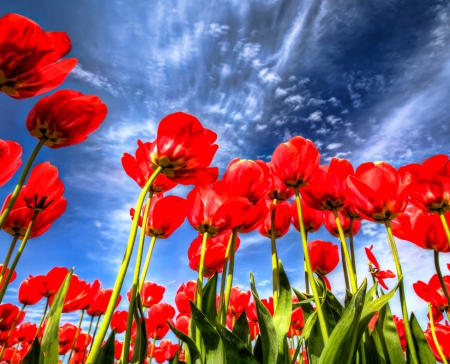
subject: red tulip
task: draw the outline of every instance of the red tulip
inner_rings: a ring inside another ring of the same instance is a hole
[[[262,235],[266,237],[271,238],[271,230],[274,229],[275,231],[275,239],[278,239],[285,235],[288,232],[292,218],[290,205],[288,202],[284,202],[274,205],[269,201],[268,202],[269,210],[264,220],[258,228],[258,232]],[[274,227],[271,226],[271,214],[274,208],[275,210],[275,216]]]
[[[397,217],[391,224],[393,235],[401,239],[409,241],[422,248],[434,250],[441,252],[450,252],[450,246],[439,216],[430,214],[417,207],[413,206],[407,209],[407,212]],[[450,224],[450,214],[445,214],[446,221]]]
[[[323,220],[323,213],[317,210],[310,207],[305,203],[303,199],[300,200],[301,204],[303,221],[306,233],[312,233],[317,231],[321,227]],[[291,207],[292,223],[297,230],[300,231],[300,228],[296,202],[295,201],[290,205]]]
[[[8,346],[13,346],[19,343],[23,346],[29,345],[33,342],[37,332],[37,328],[36,324],[32,324],[28,321],[13,329],[11,336],[8,341]]]
[[[49,298],[55,295],[64,281],[68,273],[68,269],[64,267],[53,267],[47,274],[44,278],[46,278],[42,281],[41,296]]]
[[[376,162],[378,163],[367,162],[358,167],[354,176],[347,177],[347,186],[349,190],[347,194],[350,204],[353,205],[363,218],[383,223],[387,219],[391,220],[394,219],[405,210],[408,202],[408,187],[411,182],[411,177],[409,173],[405,173],[402,177],[396,169],[386,162]]]
[[[366,255],[369,260],[369,269],[370,273],[374,276],[383,288],[387,290],[388,288],[386,284],[384,283],[384,279],[390,278],[394,278],[396,275],[391,271],[390,270],[386,271],[381,271],[378,263],[373,253],[372,252],[373,245],[369,248],[365,248]]]
[[[59,60],[70,52],[71,46],[70,40],[65,32],[45,32],[33,21],[23,16],[11,13],[0,18],[0,90],[11,97],[21,99],[39,95],[58,87],[65,79],[67,75],[75,66],[78,61],[74,58]]]
[[[167,323],[168,320],[172,320],[175,315],[175,310],[170,304],[164,303],[159,303],[161,304],[156,304],[151,307],[148,312],[148,319],[146,322],[147,334],[149,338],[156,338],[156,340],[160,340],[166,335],[169,330],[169,327]]]
[[[183,223],[186,216],[186,200],[177,196],[171,196],[163,197],[162,194],[152,196],[151,203],[146,226],[145,234],[152,237],[155,236],[160,239],[166,239]],[[146,205],[144,205],[141,210],[141,214],[139,218],[139,226],[141,226]],[[131,218],[134,218],[135,210],[133,207],[130,211]]]
[[[70,284],[65,298],[64,303],[62,310],[63,313],[75,312],[75,311],[87,308],[90,303],[92,298],[91,293],[91,285],[85,281],[79,279],[77,275],[73,274],[71,278]],[[50,305],[52,305],[55,296],[51,296],[49,300]]]
[[[409,189],[410,201],[412,204],[425,211],[437,213],[440,208],[444,211],[450,211],[450,171],[449,156],[441,154],[432,157],[423,162],[423,164],[410,164],[400,168],[399,173],[410,173],[412,177],[411,189]]]
[[[240,316],[245,309],[249,303],[250,297],[251,296],[250,291],[244,292],[240,288],[235,286],[231,289],[228,308],[228,313],[234,315],[236,318]]]
[[[94,293],[90,306],[86,312],[88,315],[96,317],[105,314],[106,310],[112,295],[112,289],[106,289],[100,288]],[[116,308],[120,303],[121,297],[120,294],[116,303]]]
[[[0,187],[7,183],[12,177],[22,164],[21,155],[22,157],[22,148],[17,142],[13,141],[5,141],[0,139]]]
[[[75,325],[69,323],[65,323],[62,327],[59,328],[59,353],[60,355],[64,355],[70,351],[73,343],[77,334],[77,332],[79,333],[80,332]]]
[[[370,321],[368,325],[368,330],[369,328],[370,332],[373,332],[374,330],[379,317],[379,312],[376,312],[375,314]]]
[[[312,141],[299,136],[295,136],[286,143],[278,145],[272,155],[272,166],[278,178],[288,187],[305,187],[310,183],[315,173],[319,166],[320,154]]]
[[[124,310],[125,311],[115,311],[112,317],[110,324],[111,329],[117,334],[120,334],[126,331],[126,328],[128,316],[128,311]]]
[[[189,301],[194,301],[196,289],[196,281],[192,280],[182,284],[178,290],[175,297],[175,303],[180,315],[182,315],[190,317],[191,311],[190,305]]]
[[[3,283],[4,285],[3,279],[9,275],[10,269],[8,268],[7,267],[3,276],[2,281],[0,284],[0,291],[2,287],[3,289]],[[16,271],[15,270],[11,276],[9,283],[13,282],[16,279],[17,275]],[[0,264],[0,273],[3,269],[3,264]]]
[[[20,286],[18,292],[18,299],[21,304],[28,305],[33,305],[40,301],[43,297],[41,293],[44,277],[42,276],[37,276],[35,277],[31,277],[23,281]]]
[[[448,362],[450,359],[450,327],[448,323],[444,325],[440,324],[435,324],[435,332],[437,340],[441,348],[443,355]],[[442,359],[438,351],[433,339],[430,326],[429,325],[427,329],[424,333],[426,338],[435,357],[438,362],[442,362]]]
[[[187,335],[188,335],[189,323],[190,320],[188,316],[178,315],[176,321],[176,328]]]
[[[296,193],[291,187],[287,187],[277,176],[273,168],[273,164],[269,161],[267,164],[271,172],[268,179],[268,185],[266,193],[266,197],[271,201],[275,199],[279,202],[282,202],[292,197]]]
[[[97,96],[89,95],[84,95],[80,92],[71,90],[60,90],[49,96],[40,99],[29,113],[26,120],[26,125],[31,135],[39,139],[45,136],[47,139],[44,144],[51,148],[59,148],[79,143],[87,139],[88,135],[98,129],[105,118],[107,113],[107,108]]]
[[[165,287],[151,282],[144,282],[142,288],[140,292],[141,301],[143,306],[149,309],[152,305],[157,304],[162,301],[165,290]],[[131,291],[132,293],[132,287],[127,293],[128,301],[130,301]]]
[[[17,348],[10,347],[5,349],[2,359],[3,359],[2,363],[5,362],[5,363],[18,364],[22,362],[22,359],[21,352],[18,351]]]
[[[154,359],[158,363],[162,363],[174,357],[178,350],[178,345],[176,344],[172,344],[171,340],[162,340],[159,346],[155,347],[153,354]]]
[[[405,352],[406,348],[406,335],[405,330],[404,323],[403,319],[399,319],[396,315],[393,315],[393,318],[396,328],[402,347],[403,352]]]
[[[436,273],[430,280],[428,284],[421,281],[416,282],[413,286],[415,293],[421,298],[425,301],[430,303],[441,311],[447,310],[450,306],[446,298],[438,276]],[[444,276],[443,279],[448,291],[450,291],[450,276]]]
[[[308,249],[310,257],[311,265],[312,270],[316,273],[321,275],[324,279],[327,285],[328,289],[331,289],[325,275],[329,273],[335,269],[339,262],[339,255],[338,246],[331,243],[320,240],[314,240],[308,243]]]
[[[242,233],[248,233],[256,229],[260,225],[267,215],[269,210],[267,203],[265,199],[261,199],[256,205],[252,205],[248,206],[242,220],[237,228],[237,232]]]
[[[291,338],[301,334],[305,324],[304,315],[302,310],[300,306],[297,308],[293,309],[291,316],[291,321],[289,330],[287,336]]]
[[[227,186],[224,181],[217,181],[210,186],[205,185],[196,187],[188,194],[187,199],[188,219],[191,225],[202,234],[208,232],[210,236],[216,236],[227,230],[240,225],[244,220],[247,209],[251,205],[246,198],[238,197],[230,197],[227,193]]]
[[[326,228],[334,237],[339,237],[339,232],[336,224],[336,220],[333,212],[327,211],[323,213],[323,221]],[[350,235],[350,218],[345,217],[341,211],[338,211],[338,215],[344,234],[344,236],[349,237]],[[353,222],[352,233],[354,237],[359,231],[361,227],[361,220],[354,220]]]
[[[92,336],[87,334],[87,333],[80,332],[75,343],[74,347],[74,351],[77,353],[84,353],[84,352],[90,343],[92,339]]]
[[[208,168],[218,148],[218,144],[213,144],[217,138],[216,134],[210,130],[203,127],[198,119],[191,115],[180,112],[169,115],[162,119],[158,127],[156,140],[152,147],[150,155],[151,161],[151,167],[154,171],[160,166],[164,168],[162,172],[165,176],[174,181],[186,185],[192,184],[196,185],[209,184],[215,181],[218,176],[218,170],[216,167],[212,168]]]
[[[266,298],[260,300],[266,308],[267,308],[269,312],[273,317],[274,313],[274,308],[273,297]]]
[[[254,341],[259,333],[260,331],[258,322],[248,321],[249,327],[250,337],[251,341]]]
[[[120,342],[117,340],[115,340],[115,348],[114,357],[116,360],[120,360],[122,355],[123,343],[124,342]]]
[[[5,304],[0,304],[0,331],[8,331],[15,325],[20,324],[23,320],[25,316],[25,312],[23,312],[19,315],[20,310],[17,306],[7,303]]]
[[[155,171],[150,168],[151,163],[150,156],[150,152],[152,149],[152,143],[148,142],[144,143],[139,140],[137,141],[138,147],[135,153],[135,157],[127,153],[124,153],[121,160],[124,169],[128,176],[129,176],[134,180],[142,189]],[[165,192],[175,187],[177,183],[169,179],[164,174],[159,174],[151,186],[151,190],[156,193]]]

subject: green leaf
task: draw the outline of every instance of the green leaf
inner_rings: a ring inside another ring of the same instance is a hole
[[[218,276],[216,272],[208,281],[204,287],[202,291],[202,311],[212,325],[215,325],[217,315],[216,300],[216,293]]]
[[[218,321],[216,327],[219,334],[222,339],[225,350],[226,355],[227,363],[258,364],[259,362],[251,352],[247,348],[244,342],[238,338],[235,334],[229,331],[221,324]]]
[[[44,356],[42,350],[41,352],[41,347],[38,338],[35,338],[32,344],[31,350],[28,353],[24,359],[22,363],[23,364],[42,364],[44,361]]]
[[[365,279],[362,285],[353,297],[349,304],[344,311],[342,316],[332,333],[320,357],[319,364],[335,363],[344,364],[351,364],[355,358],[357,341],[357,329],[363,308],[366,290],[367,281]]]
[[[289,348],[287,342],[287,335],[290,325],[292,310],[292,297],[291,288],[283,266],[281,260],[279,260],[279,270],[280,292],[277,308],[274,314],[273,321],[278,340],[278,352],[277,363],[280,364],[289,363],[290,357]]]
[[[144,364],[147,357],[148,345],[148,339],[146,329],[144,312],[143,311],[140,295],[138,294],[135,301],[135,306],[133,309],[136,325],[136,338],[132,356],[132,363],[135,364],[135,363]]]
[[[374,336],[369,334],[365,334],[365,340],[363,343],[365,351],[365,364],[385,364],[384,356],[381,355],[384,354],[379,352],[375,340]],[[403,363],[398,363],[401,364],[405,364]]]
[[[115,362],[114,353],[115,355],[115,335],[114,331],[112,331],[108,338],[106,342],[100,349],[99,354],[95,363],[98,364],[114,364]]]
[[[170,328],[178,338],[184,342],[187,346],[191,360],[192,363],[194,363],[200,358],[200,354],[198,349],[194,341],[188,336],[182,332],[180,331],[173,325],[168,321],[168,324]]]
[[[423,364],[435,364],[436,360],[425,337],[423,332],[413,312],[411,314],[410,322],[413,339],[417,354],[418,354],[420,363]]]
[[[247,319],[245,309],[236,321],[232,331],[241,341],[245,343],[247,348],[251,351],[251,342],[250,338],[249,325]]]
[[[301,343],[303,339],[305,340],[309,339],[310,335],[311,335],[312,329],[317,319],[317,313],[316,311],[311,315],[309,317],[306,321],[305,325],[300,336],[297,343]],[[295,364],[297,356],[299,355],[301,345],[297,344],[297,348],[292,359],[292,364]]]
[[[256,305],[259,327],[260,325],[260,333],[262,345],[263,357],[263,364],[272,364],[276,363],[278,352],[278,340],[273,320],[271,315],[267,308],[262,303],[259,298],[256,288],[253,275],[254,274],[250,273],[250,283],[251,289]]]
[[[73,269],[71,269],[66,276],[52,303],[47,319],[43,338],[41,348],[44,354],[44,364],[53,364],[58,362],[59,354],[59,348],[58,344],[59,334],[59,326],[61,314],[63,308],[66,295],[70,285]]]
[[[260,364],[262,364],[264,363],[262,343],[261,337],[259,334],[258,337],[256,339],[253,351],[253,354]]]

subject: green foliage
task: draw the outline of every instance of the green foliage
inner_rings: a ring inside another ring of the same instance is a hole
[[[114,353],[115,355],[115,335],[114,331],[112,331],[108,338],[106,342],[101,348],[99,352],[99,354],[97,358],[96,363],[101,364],[114,364],[115,362]]]

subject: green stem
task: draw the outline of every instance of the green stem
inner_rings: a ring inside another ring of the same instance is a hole
[[[202,298],[203,278],[204,262],[205,258],[207,241],[208,237],[208,232],[204,232],[203,235],[200,260],[198,272],[198,277],[196,289],[196,305],[201,312],[202,308]],[[200,332],[198,328],[196,328],[196,342],[199,348],[200,346],[201,348],[201,343]]]
[[[141,290],[138,290],[139,280],[140,267],[142,262],[142,257],[144,248],[145,234],[150,206],[153,193],[154,192],[150,191],[143,217],[140,239],[139,240],[137,255],[135,264],[133,280],[128,313],[127,323],[125,335],[123,345],[124,349],[122,355],[122,362],[126,363],[129,356],[129,349],[131,338],[131,333],[134,316],[133,313],[135,309],[137,296]]]
[[[153,337],[153,341],[151,345],[152,345],[150,350],[148,363],[151,364],[152,362],[154,350],[154,348],[156,344],[156,329]],[[122,363],[124,363],[128,362],[126,361],[124,362]]]
[[[440,345],[435,332],[435,326],[432,311],[431,305],[432,304],[428,303],[428,309],[430,322],[430,326],[433,340],[439,354],[441,358],[442,362],[442,363],[447,364],[449,364],[448,363],[442,350],[441,345]]]
[[[226,322],[226,317],[228,312],[228,308],[230,297],[232,287],[234,272],[235,247],[237,235],[237,228],[234,228],[232,234],[232,243],[230,253],[229,270],[227,278],[227,282],[225,294],[225,302],[223,312],[223,322]]]
[[[76,332],[75,337],[72,343],[71,350],[70,350],[68,362],[70,363],[70,360],[72,356],[74,348],[78,339],[81,328],[81,326],[84,315],[85,310],[83,309],[82,309],[79,321]]]
[[[308,271],[306,263],[306,260],[304,256],[304,269],[305,281],[306,293],[308,294],[310,293],[309,284],[309,280]],[[308,232],[306,231],[305,231],[305,236],[307,241]]]
[[[0,303],[1,303],[4,297],[6,290],[17,265],[23,251],[25,247],[32,230],[36,218],[40,211],[34,211],[32,218],[26,232],[21,244],[18,250],[11,266],[10,270],[3,283],[0,293]]]
[[[389,242],[394,259],[396,267],[397,275],[399,283],[399,291],[400,297],[405,330],[408,348],[411,355],[411,361],[415,364],[419,364],[419,362],[414,343],[410,326],[408,313],[405,295],[404,289],[404,285],[402,271],[397,249],[389,220],[385,218],[385,225],[387,230]]]
[[[352,292],[354,294],[357,290],[356,277],[353,268],[347,245],[342,227],[337,211],[335,207],[333,207],[332,210],[334,214],[335,219],[337,228],[338,228],[339,235],[344,253],[346,262],[343,262],[343,264],[346,264],[348,270]]]
[[[449,227],[447,223],[443,209],[439,209],[438,211],[440,216],[441,222],[445,231],[447,238],[447,239],[450,245],[450,232]]]
[[[125,253],[124,258],[118,273],[111,298],[108,305],[106,312],[95,341],[94,341],[89,355],[87,360],[87,364],[93,364],[96,360],[103,341],[106,335],[122,286],[131,257],[137,233],[140,212],[146,195],[156,178],[163,169],[160,165],[154,172],[142,190],[136,203],[135,212]]]
[[[93,321],[94,317],[95,316],[91,316],[87,333],[85,343],[85,348],[87,348],[88,344],[89,337],[92,326]],[[84,350],[82,359],[82,363],[84,363],[85,353],[86,355],[86,350]]]
[[[441,272],[439,258],[439,252],[435,250],[434,251],[434,258],[435,268],[441,285],[445,296],[447,301],[447,307],[450,306],[450,296],[446,285]]]
[[[90,351],[92,350],[92,346],[95,339],[98,327],[100,321],[101,315],[100,316],[99,315],[94,329],[93,336],[91,344],[91,348]]]
[[[356,259],[354,247],[354,236],[353,232],[354,226],[354,217],[350,217],[349,237],[350,246],[351,258],[352,266],[355,274],[356,282],[357,280],[356,260]]]
[[[7,206],[3,212],[0,217],[0,229],[1,229],[17,199],[23,185],[30,169],[38,153],[48,138],[44,135],[34,149],[27,162],[19,178],[19,180],[12,194]]]
[[[310,260],[308,248],[306,235],[304,226],[303,221],[301,203],[298,187],[296,185],[295,190],[297,210],[299,220],[300,230],[302,243],[302,247],[304,252],[304,256],[306,261],[306,265],[311,286],[315,302],[322,336],[323,341],[325,345],[328,340],[328,332],[325,319],[323,313],[320,300],[317,289],[314,279]]]
[[[11,243],[6,257],[0,274],[0,286],[2,281],[7,268],[11,257],[17,242],[20,236],[19,234],[15,234]]]
[[[140,284],[139,291],[141,291],[146,278],[151,259],[154,247],[156,240],[156,236],[152,236],[149,248],[144,265],[141,276],[140,280]]]
[[[223,319],[224,299],[225,285],[227,274],[228,264],[228,260],[232,244],[233,236],[233,234],[230,234],[229,240],[228,242],[224,260],[224,267],[222,271],[221,282],[220,290],[219,303],[220,303],[219,308],[219,316],[220,322],[224,325],[226,324],[225,323]]]
[[[38,336],[46,315],[49,305],[49,297],[47,297],[46,302],[45,308],[42,316],[40,320],[38,328],[36,332],[36,336]]]
[[[271,214],[271,240],[272,262],[273,288],[273,294],[274,312],[278,304],[279,279],[279,273],[278,256],[276,247],[275,226],[275,222],[276,208],[277,198],[273,198],[273,204]]]
[[[341,241],[341,258],[343,270],[345,283],[346,289],[349,290],[350,288],[349,284],[349,280],[348,273],[346,267],[346,262],[343,245]]]

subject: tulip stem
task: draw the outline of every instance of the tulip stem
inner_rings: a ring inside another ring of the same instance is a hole
[[[441,272],[439,258],[439,252],[435,250],[434,251],[434,258],[435,268],[441,285],[445,296],[447,301],[447,306],[450,306],[450,296],[446,285]]]
[[[0,217],[0,229],[1,229],[17,199],[20,192],[30,169],[37,155],[41,148],[48,139],[45,135],[39,141],[39,142],[34,149],[27,162],[20,176],[17,184],[6,207]]]
[[[82,362],[82,364],[84,363],[85,353],[86,355],[86,349],[88,345],[89,337],[92,326],[93,321],[94,317],[95,316],[91,316],[87,333],[85,343],[85,349],[83,353]]]
[[[153,192],[149,190],[149,195],[146,206],[144,212],[142,223],[141,233],[139,241],[136,260],[135,264],[134,273],[129,306],[126,330],[124,339],[123,343],[122,362],[126,364],[126,360],[129,356],[129,350],[131,337],[131,333],[134,317],[133,313],[135,310],[137,295],[141,294],[140,293],[140,288],[138,291],[139,282],[140,266],[141,266],[144,247],[145,235],[150,207]],[[138,213],[140,216],[140,211],[136,211],[135,214]]]
[[[40,320],[38,328],[36,334],[36,336],[38,336],[46,315],[49,305],[49,297],[47,297],[46,302],[46,303],[43,314]]]
[[[419,364],[419,362],[414,343],[410,326],[407,307],[405,296],[403,278],[401,266],[399,257],[397,249],[391,227],[389,219],[385,219],[385,224],[387,231],[388,235],[388,239],[394,259],[396,267],[397,275],[399,283],[399,291],[401,303],[403,317],[408,349],[411,356],[411,361],[415,364]]]
[[[232,286],[233,281],[234,269],[235,250],[237,234],[237,228],[234,228],[232,232],[232,243],[230,253],[229,270],[227,278],[227,283],[225,295],[225,303],[223,312],[224,322],[226,322],[226,317],[228,312],[228,308]]]
[[[219,308],[219,319],[222,324],[225,325],[224,317],[223,312],[224,306],[224,299],[225,283],[227,275],[228,262],[228,258],[230,254],[231,246],[232,246],[233,234],[230,234],[229,240],[228,242],[224,260],[224,266],[222,272],[220,291],[219,302],[220,303]]]
[[[354,217],[350,217],[349,235],[350,249],[351,255],[351,259],[353,270],[355,274],[355,278],[357,282],[356,258],[355,256],[354,243],[354,236],[353,232],[354,226]]]
[[[87,364],[94,364],[96,361],[103,341],[105,337],[117,303],[118,299],[125,277],[126,273],[131,257],[137,233],[140,212],[146,195],[156,178],[163,169],[162,165],[158,167],[146,183],[139,196],[135,209],[135,214],[133,218],[132,224],[123,260],[118,273],[111,297],[96,339],[93,343],[90,353],[87,360]]]
[[[335,207],[333,207],[332,210],[333,211],[341,242],[341,246],[344,252],[346,262],[342,261],[344,262],[341,263],[346,264],[348,270],[352,292],[352,293],[356,293],[357,291],[357,286],[355,273],[353,269],[352,263],[344,234],[337,211]]]
[[[204,262],[206,253],[206,249],[208,234],[207,230],[203,235],[200,260],[198,272],[198,278],[196,288],[196,305],[201,312],[202,308],[202,298],[203,278]],[[196,331],[196,342],[199,348],[201,346],[201,338],[199,330],[197,326]]]
[[[304,267],[305,283],[306,293],[309,294],[310,292],[309,285],[308,268],[307,270],[306,260],[304,256]],[[306,232],[305,230],[305,235],[307,241],[308,234],[307,230]]]
[[[431,332],[434,343],[443,363],[448,364],[448,363],[445,356],[443,352],[440,344],[437,338],[435,330],[435,326],[433,316],[431,305],[432,304],[428,303],[428,308],[430,323]]]
[[[156,344],[156,336],[157,334],[156,329],[155,331],[151,345],[152,345],[150,350],[148,363],[151,364],[152,362],[154,350],[154,348]],[[123,361],[121,362],[125,363],[128,361]]]
[[[345,285],[347,290],[350,290],[349,279],[347,270],[346,266],[346,262],[343,245],[341,241],[341,258],[343,270]]]
[[[32,218],[26,232],[21,244],[18,250],[11,266],[10,270],[3,283],[2,286],[0,293],[0,303],[1,303],[4,297],[7,288],[11,278],[17,265],[23,251],[25,247],[32,230],[35,221],[40,211],[34,211]]]
[[[278,304],[279,279],[279,273],[278,256],[276,246],[275,228],[275,224],[276,206],[277,200],[275,197],[273,200],[271,215],[271,240],[272,260],[272,264],[273,286],[273,294],[274,312]]]
[[[86,310],[82,309],[79,321],[75,335],[74,340],[73,340],[69,356],[68,362],[70,363],[70,360],[72,356],[73,352],[81,330],[81,326],[85,311]]]
[[[95,338],[96,336],[97,331],[99,324],[101,316],[102,315],[99,315],[94,329],[92,341],[91,346],[90,352],[92,350],[92,346]]]
[[[0,275],[0,286],[7,269],[10,259],[16,245],[18,238],[19,240],[20,235],[16,233],[14,236],[9,248],[7,255],[5,258],[2,269]]]
[[[446,234],[449,245],[450,243],[450,232],[449,227],[447,223],[443,209],[442,208],[438,210],[442,224]]]
[[[312,271],[311,263],[310,259],[305,230],[303,222],[301,203],[298,187],[297,185],[295,188],[297,211],[299,219],[300,230],[303,250],[306,263],[306,266],[315,302],[321,331],[322,338],[325,345],[328,340],[328,332],[325,319],[323,313],[320,300]]]
[[[140,284],[139,291],[141,291],[147,275],[148,270],[152,255],[154,247],[156,240],[156,236],[152,236],[149,248],[144,265],[141,276],[140,280]]]

